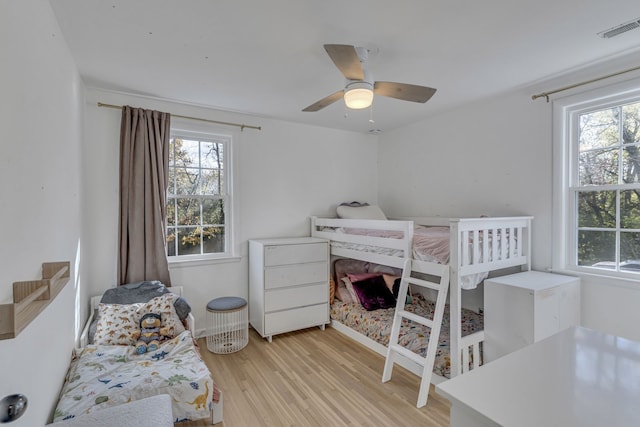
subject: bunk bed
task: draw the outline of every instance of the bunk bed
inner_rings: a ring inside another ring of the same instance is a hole
[[[491,272],[512,268],[523,270],[530,270],[530,237],[532,216],[510,217],[448,218],[411,217],[397,220],[373,219],[368,215],[363,216],[367,219],[311,217],[311,236],[329,240],[332,259],[348,258],[378,265],[402,269],[406,257],[450,266],[450,299],[447,311],[449,319],[440,336],[448,329],[449,333],[449,354],[459,356],[450,358],[450,370],[444,376],[453,377],[481,364],[480,344],[484,339],[484,331],[466,324],[468,334],[463,336],[462,310],[462,289],[474,289]],[[385,338],[371,339],[343,324],[333,316],[331,326],[386,356]],[[421,376],[421,368],[407,359],[399,363],[416,374]],[[433,376],[433,383],[443,381],[444,370]],[[376,321],[389,322],[393,315],[380,315]],[[434,245],[429,241],[435,237],[438,243]],[[481,325],[481,320],[476,320],[475,325]],[[332,315],[337,309],[333,305]],[[416,302],[423,304],[419,297]],[[338,310],[346,310],[342,305]]]

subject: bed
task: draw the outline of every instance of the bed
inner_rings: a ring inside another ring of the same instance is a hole
[[[441,337],[448,331],[448,351],[459,356],[450,358],[450,368],[447,377],[453,377],[480,364],[480,344],[484,339],[481,322],[477,319],[478,328],[472,328],[467,335],[463,335],[463,315],[470,316],[469,312],[462,310],[461,292],[465,289],[473,289],[492,272],[511,268],[530,270],[530,237],[532,217],[430,218],[405,218],[398,220],[388,220],[379,208],[366,205],[338,207],[339,218],[311,217],[311,236],[330,240],[331,257],[359,260],[373,264],[401,269],[406,258],[450,265],[450,301],[448,311],[448,324],[442,328]],[[385,340],[368,336],[346,325],[344,315],[338,316],[338,311],[349,311],[352,307],[331,307],[333,327],[386,356]],[[383,315],[358,313],[353,316],[366,316],[361,322],[385,322]],[[406,360],[402,365],[419,375],[421,368]],[[434,377],[434,382],[442,381],[444,370]],[[380,330],[385,330],[386,326],[380,326]],[[363,212],[359,209],[363,207],[367,209]],[[339,277],[335,281],[339,286]],[[430,236],[435,238],[429,242]]]
[[[199,347],[192,334],[194,323],[188,304],[181,296],[181,288],[165,288],[160,282],[141,282],[118,287],[108,291],[101,297],[92,297],[92,311],[81,338],[81,347],[74,351],[54,415],[53,422],[73,418],[160,394],[170,395],[174,423],[209,418],[212,424],[222,421],[222,396],[201,356]],[[155,349],[150,348],[145,352],[138,351],[135,345],[137,335],[133,333],[144,313],[159,313],[162,318],[163,332],[166,336]],[[118,303],[112,303],[114,296]]]

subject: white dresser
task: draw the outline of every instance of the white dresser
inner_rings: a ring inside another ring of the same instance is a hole
[[[249,240],[249,316],[252,327],[263,337],[267,337],[270,343],[273,335],[319,325],[323,329],[329,322],[329,250],[328,241],[322,239],[307,237],[299,238],[282,238]]]
[[[520,273],[484,280],[484,301],[485,311],[484,320],[485,340],[483,346],[483,361],[489,362],[528,345],[541,340],[571,326],[580,326],[580,279],[575,277],[536,271],[529,271]]]

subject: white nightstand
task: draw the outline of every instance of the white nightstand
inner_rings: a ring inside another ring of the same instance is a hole
[[[485,340],[483,346],[483,362],[489,362],[523,347],[543,339],[571,326],[580,326],[580,279],[576,277],[533,271],[519,273],[485,280],[484,285],[484,302],[485,310],[484,320]]]
[[[309,237],[249,240],[249,317],[251,325],[262,337],[267,337],[270,342],[273,335],[314,326],[324,327],[329,321],[329,251],[328,240]]]

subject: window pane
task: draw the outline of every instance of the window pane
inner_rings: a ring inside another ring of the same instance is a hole
[[[180,139],[174,139],[174,163],[177,168],[190,167],[199,167],[199,142],[190,140]]]
[[[580,230],[578,236],[578,265],[593,266],[607,268],[616,268],[615,267],[615,232],[601,231],[590,231]],[[599,263],[605,263],[600,265],[593,265]],[[612,267],[611,266],[612,261],[614,263]]]
[[[182,148],[179,153],[180,153],[178,165],[184,164],[184,166],[199,167],[200,161],[200,142],[196,140],[187,140],[183,140]]]
[[[579,158],[579,181],[581,186],[592,185],[618,184],[618,165],[619,151],[616,147],[615,149],[608,149],[589,151],[580,153]]]
[[[620,191],[620,226],[624,229],[640,229],[640,200],[638,196],[638,190]]]
[[[177,213],[178,225],[196,225],[200,224],[200,201],[197,199],[181,198],[177,200]]]
[[[199,227],[187,227],[178,229],[178,255],[183,255],[200,254],[201,252],[200,248],[201,236]]]
[[[219,195],[223,194],[224,179],[223,170],[202,170],[202,184],[203,194],[210,195]]]
[[[203,230],[204,246],[203,253],[219,253],[225,251],[225,231],[224,227],[205,227]]]
[[[578,200],[578,227],[584,227],[611,228],[615,228],[616,224],[616,191],[592,191],[590,192],[578,192],[577,196]]]
[[[636,183],[640,182],[640,146],[633,144],[635,145],[626,145],[623,150],[623,178],[622,176],[623,183]]]
[[[623,262],[621,265],[621,269],[631,270],[635,268],[639,273],[640,271],[640,247],[640,233],[636,232],[621,232],[620,240],[621,238],[620,257]]]
[[[171,138],[170,140],[169,151],[169,165],[171,168],[174,164],[175,160],[175,154],[176,144],[181,144],[181,140],[175,138]]]
[[[203,202],[203,224],[212,225],[220,225],[225,223],[224,210],[224,201],[219,199],[204,199]]]
[[[185,195],[193,195],[198,194],[198,186],[200,174],[200,170],[193,168],[182,168],[176,170],[176,194]]]
[[[167,193],[170,194],[176,194],[175,185],[175,168],[169,166],[168,171],[168,180]]]
[[[627,144],[640,142],[640,103],[636,103],[623,106],[622,108],[623,116],[623,143]]]
[[[612,108],[598,111],[580,115],[579,151],[583,151],[598,148],[610,147],[619,144],[619,107]]]
[[[223,162],[223,144],[219,143],[209,142],[201,142],[202,157],[202,161],[201,168],[207,168],[218,169],[222,168]]]
[[[174,199],[168,199],[167,204],[167,225],[170,226],[175,225],[176,200]]]
[[[167,233],[167,255],[170,256],[174,256],[176,255],[176,251],[175,246],[176,231],[174,227],[169,227]]]

